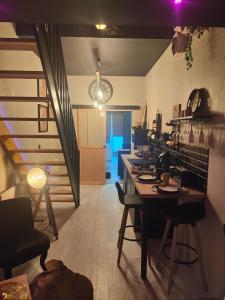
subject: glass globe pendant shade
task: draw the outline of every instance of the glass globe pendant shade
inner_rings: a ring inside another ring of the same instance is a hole
[[[46,173],[43,169],[36,167],[34,167],[29,170],[27,174],[27,181],[30,186],[31,187],[35,189],[41,189],[46,185],[47,181],[47,177]]]
[[[98,78],[94,80],[90,83],[88,91],[90,97],[93,102],[94,102],[94,106],[97,107],[100,103],[101,105],[107,103],[111,98],[113,93],[113,89],[111,83],[107,80],[100,77],[96,77]]]

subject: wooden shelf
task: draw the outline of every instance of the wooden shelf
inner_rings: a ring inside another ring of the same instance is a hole
[[[171,120],[169,120],[171,121],[165,124],[168,126],[172,126],[183,122],[196,123],[207,123],[211,120],[211,116],[199,117],[189,116],[185,116],[187,117],[181,117],[175,118]]]

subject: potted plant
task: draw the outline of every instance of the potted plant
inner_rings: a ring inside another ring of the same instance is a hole
[[[175,27],[175,33],[172,40],[172,51],[174,56],[177,53],[185,53],[185,58],[186,62],[187,70],[190,70],[192,66],[193,62],[192,45],[194,37],[198,38],[198,39],[202,37],[205,31],[207,31],[210,29],[207,27]]]

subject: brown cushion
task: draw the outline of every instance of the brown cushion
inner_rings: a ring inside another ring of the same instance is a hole
[[[40,273],[32,282],[30,287],[33,300],[93,300],[93,288],[90,280],[86,277],[78,273],[75,273],[68,269],[61,261],[55,260],[51,260],[45,264],[47,269],[47,271]]]

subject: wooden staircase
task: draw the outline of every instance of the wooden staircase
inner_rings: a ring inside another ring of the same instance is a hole
[[[66,202],[70,201],[74,201],[77,207],[79,204],[79,180],[75,183],[74,177],[71,171],[73,166],[70,166],[73,153],[68,153],[76,150],[76,145],[72,146],[68,151],[68,145],[65,145],[65,140],[60,129],[59,123],[62,123],[62,119],[56,112],[55,103],[53,100],[52,94],[49,88],[48,70],[41,71],[7,70],[0,70],[0,79],[15,79],[20,80],[24,79],[39,80],[45,81],[46,83],[48,93],[44,95],[30,96],[0,96],[0,103],[30,103],[37,104],[41,103],[46,104],[51,104],[54,117],[44,118],[38,118],[37,116],[21,117],[22,112],[18,111],[18,116],[0,116],[0,123],[11,122],[24,122],[24,130],[32,121],[32,124],[42,121],[55,122],[58,130],[58,134],[46,134],[34,132],[33,134],[27,133],[25,129],[23,134],[19,134],[7,132],[7,129],[0,132],[0,140],[5,149],[7,150],[16,169],[19,175],[26,175],[27,170],[33,166],[40,166],[47,170],[49,175],[49,184],[50,188],[49,192],[51,201],[62,201]],[[43,54],[40,53],[41,48],[35,41],[42,38],[36,34],[36,39],[30,39],[4,38],[0,39],[0,50],[27,51],[33,51],[41,57],[42,66],[45,64]],[[25,140],[30,142],[30,146],[36,140],[41,141],[56,140],[61,147],[57,148],[46,147],[42,148],[30,147],[17,147],[15,141]],[[44,159],[40,157],[44,155],[48,157],[56,155],[62,156],[64,159]],[[25,160],[23,157],[24,154],[29,155],[35,154],[35,160]],[[49,167],[57,167],[55,166],[62,168],[62,171],[48,171]],[[37,192],[31,191],[35,198]],[[67,128],[67,124],[64,123],[62,127]],[[60,199],[53,196],[61,196]],[[73,131],[72,135],[76,135]],[[33,126],[35,131],[36,126]],[[79,160],[79,154],[77,156]],[[79,162],[77,164],[79,167]]]

